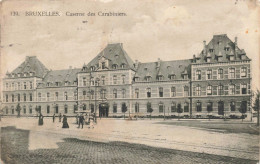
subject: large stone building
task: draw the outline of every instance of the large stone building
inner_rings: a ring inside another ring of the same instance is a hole
[[[150,115],[149,110],[153,109],[152,116],[177,116],[181,108],[183,112],[180,115],[187,117],[203,117],[208,115],[219,116],[232,116],[236,115],[240,116],[242,110],[250,111],[251,89],[251,61],[246,55],[245,51],[237,47],[237,39],[233,42],[225,35],[214,35],[212,40],[207,44],[204,40],[204,46],[202,51],[198,55],[186,60],[162,61],[159,59],[155,62],[145,63],[133,62],[124,49],[122,43],[114,44],[108,44],[106,48],[99,53],[96,57],[87,64],[85,64],[79,69],[55,70],[57,71],[48,70],[35,56],[27,57],[24,63],[10,73],[7,73],[3,81],[3,90],[2,95],[3,99],[2,108],[6,115],[16,115],[18,103],[21,108],[21,115],[35,115],[40,112],[44,115],[52,115],[55,113],[66,113],[73,116],[77,110],[96,112],[98,116],[107,117],[115,117],[125,115],[133,115],[143,116]]]

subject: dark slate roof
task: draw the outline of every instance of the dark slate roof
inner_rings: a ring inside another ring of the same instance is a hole
[[[68,86],[74,85],[74,82],[77,81],[77,73],[80,72],[81,69],[76,68],[74,69],[57,70],[49,71],[47,74],[44,78],[43,81],[38,87],[46,87],[48,82],[50,86],[51,87],[56,86],[56,82],[60,83],[59,84],[59,86],[64,86],[66,81],[67,83],[68,81]]]
[[[33,76],[39,77],[43,78],[44,76],[48,71],[48,69],[42,64],[43,63],[39,61],[36,56],[27,56],[25,61],[20,65],[13,71],[9,74],[13,74],[18,75],[16,74],[21,73],[21,77],[25,76],[22,74],[27,73],[33,73]]]
[[[230,40],[226,34],[221,34],[223,35],[214,35],[212,39],[204,48],[201,52],[201,53],[197,55],[196,59],[196,63],[205,63],[207,58],[209,58],[211,59],[211,63],[222,62],[226,62],[230,61],[230,56],[234,56],[234,61],[238,61],[242,60],[241,57],[241,55],[246,55],[246,53],[245,52],[243,49],[239,49],[236,43]],[[225,51],[225,48],[229,48],[229,51]],[[250,59],[246,56],[245,56],[245,60],[246,60]],[[218,59],[221,55],[222,57],[219,61]],[[210,52],[210,49],[213,49],[213,52]]]
[[[87,66],[88,70],[91,66],[93,66],[98,70],[99,65],[98,67],[99,59],[102,57],[107,58],[109,62],[108,69],[112,69],[112,65],[116,64],[118,65],[118,69],[122,69],[121,66],[123,64],[125,64],[125,68],[123,69],[134,69],[134,63],[123,48],[122,43],[116,43],[114,44],[108,44],[94,59],[87,64]]]
[[[184,74],[188,74],[189,79],[190,78],[191,72],[191,65],[190,65],[192,61],[191,59],[188,59],[186,60],[165,61],[161,61],[146,63],[139,63],[138,66],[137,71],[135,75],[135,77],[138,77],[140,82],[145,81],[146,81],[146,77],[150,76],[151,78],[150,82],[158,81],[158,76],[162,76],[163,78],[162,82],[163,81],[171,81],[171,79],[169,78],[171,75],[175,75],[175,79],[173,80],[183,80],[183,76]]]

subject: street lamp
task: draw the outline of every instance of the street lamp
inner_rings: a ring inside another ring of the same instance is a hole
[[[95,105],[94,118],[96,124],[97,122],[96,116],[97,106],[97,93],[96,89],[97,91],[97,86],[99,86],[99,78],[96,78],[95,82],[94,80],[95,90]]]

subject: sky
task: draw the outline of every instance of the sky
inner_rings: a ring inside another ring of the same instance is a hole
[[[40,61],[48,68],[53,70],[70,68],[69,66],[80,68],[92,59],[109,43],[123,43],[124,48],[133,61],[137,60],[141,62],[150,62],[155,61],[159,58],[164,61],[170,60],[187,59],[192,58],[193,54],[198,54],[203,48],[203,41],[209,42],[215,34],[227,34],[230,39],[234,41],[234,37],[238,36],[238,46],[246,51],[248,57],[252,59],[253,83],[254,87],[259,86],[259,43],[260,39],[259,35],[260,13],[259,7],[260,3],[252,0],[245,1],[227,0],[162,0],[158,1],[154,0],[79,0],[75,1],[67,0],[44,0],[40,1],[20,0],[7,0],[2,2],[1,11],[1,77],[3,77],[8,69],[9,73],[25,60],[25,56],[37,56]],[[93,12],[97,13],[100,12],[120,12],[124,13],[128,16],[114,17],[90,16],[78,17],[66,16],[66,12],[84,13]],[[34,17],[24,16],[25,11],[57,11],[63,15],[59,17]],[[11,16],[10,11],[18,11],[21,16]],[[82,22],[87,20],[87,24]]]

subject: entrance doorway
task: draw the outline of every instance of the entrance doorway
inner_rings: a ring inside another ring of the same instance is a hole
[[[224,102],[223,101],[219,101],[218,104],[218,115],[224,115]]]
[[[108,103],[102,103],[100,104],[99,105],[99,117],[108,117],[109,113],[109,107]]]

